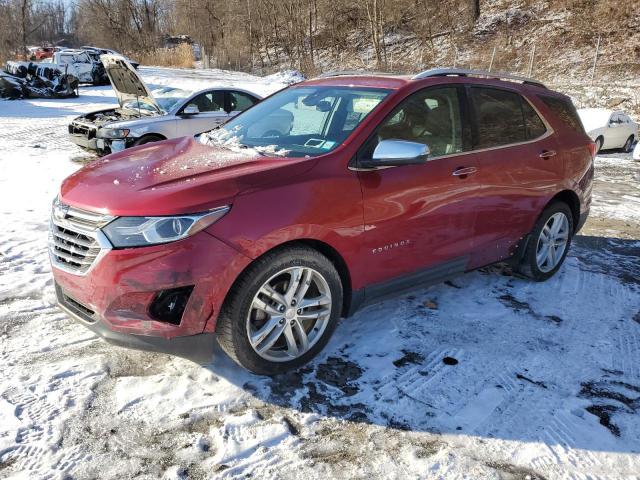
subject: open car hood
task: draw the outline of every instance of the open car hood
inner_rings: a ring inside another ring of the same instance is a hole
[[[125,102],[137,99],[139,103],[143,103],[159,113],[163,112],[162,111],[148,88],[128,61],[127,59],[119,55],[101,55],[100,58],[118,99],[120,106],[124,107]]]

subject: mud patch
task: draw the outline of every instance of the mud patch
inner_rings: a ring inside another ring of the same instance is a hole
[[[493,462],[486,462],[486,466],[502,473],[500,478],[506,480],[548,480],[544,476],[532,470],[525,468],[509,464]]]
[[[619,409],[615,406],[609,405],[593,405],[586,408],[588,412],[598,417],[599,419],[599,423],[610,431],[614,436],[619,437],[620,435],[620,430],[618,426],[612,422],[611,415]]]
[[[363,369],[355,363],[338,357],[329,357],[326,362],[318,366],[316,372],[316,377],[323,382],[339,389],[347,396],[354,396],[360,389],[352,383],[363,375]]]
[[[402,350],[403,356],[400,358],[392,362],[395,367],[399,368],[403,367],[409,364],[420,364],[425,360],[424,356],[418,353],[407,350]]]

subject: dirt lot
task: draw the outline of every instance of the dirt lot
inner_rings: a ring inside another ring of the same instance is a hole
[[[77,113],[114,101],[108,89],[93,88],[74,102],[0,102],[0,219],[4,225],[0,237],[0,478],[148,479],[165,478],[355,478],[610,479],[637,478],[640,467],[640,164],[624,154],[606,152],[597,158],[593,215],[575,241],[564,268],[552,280],[538,285],[513,276],[506,267],[492,267],[367,308],[341,323],[324,353],[311,364],[294,373],[271,379],[249,375],[218,352],[207,366],[163,355],[124,350],[105,343],[55,309],[46,248],[49,203],[61,179],[80,166],[72,160],[87,157],[63,138],[66,121]],[[148,83],[161,83],[172,71],[143,71]]]

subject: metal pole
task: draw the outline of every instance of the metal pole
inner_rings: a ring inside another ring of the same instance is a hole
[[[491,72],[492,70],[493,65],[496,52],[496,47],[494,46],[493,50],[489,67],[488,71]]]
[[[591,74],[591,85],[593,85],[597,63],[601,38],[600,34],[598,37],[594,59],[594,61]]]
[[[529,67],[528,72],[528,76],[532,78],[534,60],[536,48],[536,46],[534,42],[530,57]]]

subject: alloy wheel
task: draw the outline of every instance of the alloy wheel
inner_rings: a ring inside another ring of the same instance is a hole
[[[246,329],[249,341],[255,352],[264,359],[275,362],[291,361],[303,355],[311,349],[322,336],[329,322],[332,308],[331,293],[327,282],[323,276],[313,268],[300,266],[285,269],[275,274],[264,283],[253,298],[246,322]]]
[[[562,212],[558,212],[551,216],[547,221],[541,231],[538,239],[536,251],[536,260],[538,268],[545,273],[552,271],[561,261],[566,250],[569,238],[569,221],[566,215]]]

